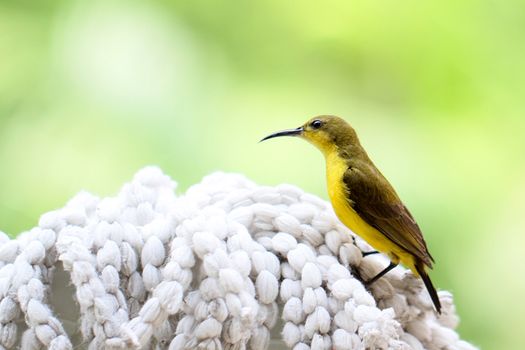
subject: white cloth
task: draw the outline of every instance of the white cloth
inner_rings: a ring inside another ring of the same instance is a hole
[[[42,215],[38,226],[12,240],[0,234],[0,349],[19,347],[23,349],[122,348],[163,349],[265,349],[271,344],[272,349],[476,349],[460,339],[454,330],[458,322],[451,294],[444,291],[438,292],[444,309],[441,316],[436,315],[422,282],[402,267],[396,268],[374,284],[370,293],[351,272],[356,270],[367,279],[389,263],[381,254],[362,257],[361,252],[372,249],[338,221],[328,203],[293,186],[262,187],[239,175],[219,173],[210,175],[178,198],[174,192],[176,184],[157,167],[147,167],[137,173],[132,181],[124,185],[117,197],[101,199],[84,192],[77,194],[64,208]]]

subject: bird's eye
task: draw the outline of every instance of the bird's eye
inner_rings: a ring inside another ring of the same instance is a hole
[[[317,119],[311,122],[311,127],[314,129],[319,129],[322,125],[322,121]]]

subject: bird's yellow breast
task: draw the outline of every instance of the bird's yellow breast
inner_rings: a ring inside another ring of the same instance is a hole
[[[388,255],[394,263],[400,262],[409,267],[413,267],[413,257],[386,237],[380,232],[371,226],[360,217],[352,207],[348,198],[348,194],[351,189],[346,188],[343,178],[348,166],[345,160],[339,156],[336,150],[325,153],[326,163],[327,186],[330,199],[336,214],[343,224],[366,241],[375,249]]]

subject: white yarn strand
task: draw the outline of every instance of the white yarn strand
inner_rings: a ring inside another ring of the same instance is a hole
[[[258,186],[240,175],[213,173],[178,198],[173,192],[177,185],[157,167],[147,167],[137,173],[116,197],[101,199],[84,192],[78,193],[64,208],[42,215],[38,226],[12,240],[0,232],[0,349],[71,349],[75,347],[94,349],[267,349],[271,344],[272,348],[307,349],[449,349],[471,350],[474,346],[460,339],[455,329],[458,323],[451,293],[439,291],[443,313],[437,316],[421,282],[402,266],[393,270],[367,290],[359,277],[371,277],[389,262],[380,254],[363,257],[361,252],[372,249],[340,223],[327,202],[290,185],[271,187]],[[60,312],[69,300],[52,298],[64,292],[67,282],[55,283],[62,270],[69,276],[77,306],[71,303],[70,309],[78,309],[78,319]],[[278,326],[283,340],[272,339],[272,332]],[[81,339],[75,332],[75,324]]]

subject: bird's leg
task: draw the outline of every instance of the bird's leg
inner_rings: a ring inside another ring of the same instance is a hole
[[[384,269],[372,278],[369,280],[365,282],[366,287],[367,286],[369,286],[372,284],[387,273],[391,270],[397,266],[397,264],[392,262],[390,262],[390,264]]]
[[[378,251],[370,251],[366,252],[362,252],[362,257],[365,257],[369,255],[377,254],[380,252]]]

